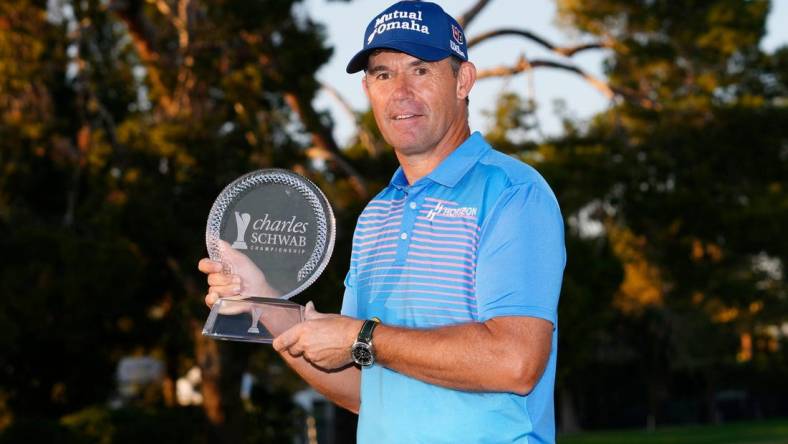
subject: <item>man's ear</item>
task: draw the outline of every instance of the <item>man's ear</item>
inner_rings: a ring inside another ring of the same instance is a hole
[[[462,62],[457,75],[457,91],[456,91],[458,100],[465,100],[468,96],[476,80],[476,70],[475,65],[471,62]]]

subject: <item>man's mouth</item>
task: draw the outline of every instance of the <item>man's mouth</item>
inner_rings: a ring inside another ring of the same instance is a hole
[[[393,116],[393,120],[406,120],[412,118],[420,116],[416,114],[400,114],[402,115],[397,115]]]

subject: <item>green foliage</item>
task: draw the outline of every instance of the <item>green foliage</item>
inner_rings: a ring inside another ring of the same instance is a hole
[[[7,254],[0,271],[0,287],[9,298],[0,311],[0,391],[3,395],[0,428],[11,423],[6,440],[38,429],[42,437],[51,430],[52,442],[80,437],[92,442],[122,442],[163,436],[168,443],[193,435],[176,426],[166,429],[168,418],[183,426],[189,416],[160,406],[169,395],[159,396],[149,412],[86,410],[37,429],[35,418],[53,418],[107,401],[115,392],[115,365],[124,354],[150,354],[164,359],[170,383],[196,363],[194,344],[207,311],[201,302],[205,284],[195,265],[205,253],[203,244],[206,215],[218,191],[240,174],[262,167],[295,168],[308,175],[320,176],[304,154],[310,138],[285,97],[292,93],[308,105],[318,86],[313,73],[330,57],[321,26],[292,12],[295,1],[273,2],[223,1],[190,2],[186,11],[161,7],[169,2],[66,0],[53,2],[3,2],[0,9],[0,228],[7,234],[0,241]],[[266,412],[243,416],[239,431],[255,430],[258,443],[287,441],[296,427],[282,426],[282,418]],[[224,415],[234,416],[240,374],[252,349],[220,347],[234,358],[223,365]],[[331,268],[323,289],[337,300],[344,273]],[[280,404],[276,414],[289,416],[288,393],[269,394],[264,401]],[[331,195],[341,192],[345,178],[320,182]],[[202,416],[194,430],[211,428]],[[261,421],[282,427],[257,427]]]
[[[640,424],[648,416],[654,421],[670,420],[669,401],[688,396],[702,401],[702,405],[684,417],[717,421],[722,414],[713,397],[722,388],[744,389],[751,395],[763,392],[751,381],[774,376],[747,364],[752,361],[783,365],[784,335],[774,332],[788,317],[784,279],[779,272],[765,270],[763,263],[787,264],[788,252],[783,221],[788,220],[785,186],[786,156],[785,48],[768,55],[759,50],[769,2],[696,1],[680,3],[663,1],[558,1],[562,22],[611,42],[614,50],[605,62],[611,86],[652,101],[651,108],[624,100],[594,118],[586,129],[576,129],[538,149],[552,153],[542,167],[556,187],[571,229],[578,229],[583,210],[604,227],[600,235],[608,238],[624,270],[623,280],[612,296],[617,321],[598,326],[597,338],[610,331],[608,342],[597,341],[585,361],[567,358],[572,365],[564,369],[562,383],[576,388],[576,402],[585,405],[586,424]],[[592,413],[617,408],[599,398],[605,394],[589,389],[583,365],[628,368],[632,383],[611,377],[592,381],[638,391],[640,397],[619,403],[639,406],[628,411],[641,419],[615,419]],[[592,281],[568,267],[562,310],[571,311],[567,304],[587,306],[587,298],[599,299],[601,292],[578,291],[578,287],[592,288]],[[562,323],[570,352],[575,353],[575,325]],[[599,312],[609,311],[602,298]],[[734,379],[745,368],[748,376]]]
[[[535,104],[534,100],[525,101],[518,95],[512,92],[504,92],[498,97],[494,111],[486,113],[493,123],[485,135],[486,139],[499,150],[509,153],[529,149],[522,143],[528,140],[529,131],[539,128],[534,122],[535,117]]]
[[[57,420],[45,419],[25,419],[15,422],[12,426],[0,433],[0,443],[30,442],[34,436],[37,442],[46,442],[54,444],[120,444],[145,442],[152,443],[160,443],[185,442],[197,444],[214,442],[211,438],[210,430],[200,409],[194,408],[160,409],[143,409],[129,408],[110,410],[104,407],[91,406]]]
[[[772,420],[770,421],[734,423],[720,426],[690,426],[666,428],[661,428],[654,432],[638,431],[590,432],[579,434],[560,436],[557,441],[560,444],[626,444],[630,443],[657,444],[740,444],[773,443],[784,442],[788,437],[788,420]]]
[[[608,76],[614,85],[627,87],[658,100],[661,104],[682,103],[688,106],[708,101],[718,89],[738,83],[751,67],[751,62],[758,58],[757,44],[765,33],[765,21],[770,3],[765,0],[743,2],[712,0],[696,0],[678,3],[666,0],[652,1],[603,0],[590,2],[574,0],[558,0],[560,19],[581,31],[612,39],[617,54],[607,60]]]

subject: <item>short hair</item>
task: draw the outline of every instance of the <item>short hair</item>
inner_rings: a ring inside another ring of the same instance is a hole
[[[462,63],[462,60],[457,57],[452,55],[449,58],[450,65],[455,78],[457,77]]]
[[[457,78],[460,68],[463,62],[463,60],[462,60],[457,57],[453,55],[452,54],[449,58],[450,67],[451,67],[454,77]],[[470,104],[469,103],[469,98],[470,97],[466,96],[466,105]]]

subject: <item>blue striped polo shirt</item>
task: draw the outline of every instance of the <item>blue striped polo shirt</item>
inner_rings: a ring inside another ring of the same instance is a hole
[[[410,185],[399,168],[388,186],[371,201],[359,217],[353,239],[350,269],[346,279],[342,314],[364,319],[377,316],[386,324],[414,328],[432,328],[464,322],[482,322],[497,316],[530,316],[549,320],[554,326],[551,352],[546,370],[531,393],[525,396],[508,393],[484,393],[460,391],[428,384],[376,364],[362,371],[358,443],[533,443],[554,442],[553,386],[555,377],[557,334],[557,308],[565,260],[563,222],[557,200],[545,180],[531,167],[491,148],[479,133],[474,133],[427,176]]]

